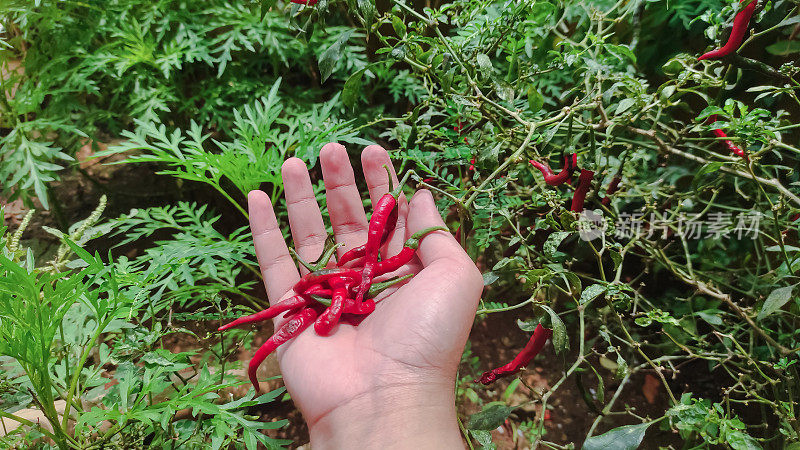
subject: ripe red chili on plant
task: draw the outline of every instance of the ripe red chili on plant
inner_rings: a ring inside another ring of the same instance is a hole
[[[534,160],[528,161],[541,172],[547,185],[556,186],[565,183],[569,181],[573,172],[577,169],[577,153],[563,156],[564,166],[558,174],[555,174],[549,166]]]
[[[583,211],[584,203],[586,196],[590,189],[592,180],[594,176],[594,172],[589,170],[582,169],[579,178],[579,183],[573,195],[573,197],[570,210],[574,212],[579,212]]]
[[[611,195],[618,191],[619,185],[622,179],[618,176],[612,179],[606,191],[606,196],[601,200],[601,204],[605,206],[609,206],[611,202]]]
[[[740,4],[750,1],[746,6],[735,15],[730,35],[725,45],[720,48],[707,52],[698,58],[698,61],[706,59],[715,59],[724,57],[738,50],[747,31],[748,26],[752,16],[757,6],[758,0],[740,0]]]
[[[731,141],[726,139],[724,142],[726,147],[734,154],[746,160],[749,159],[747,155],[742,148],[738,147]],[[726,133],[720,129],[713,129],[712,131],[714,135],[720,138],[726,138],[728,137]],[[707,123],[713,123],[717,121],[717,115],[712,115],[707,118]]]
[[[538,324],[528,342],[521,352],[509,363],[500,367],[483,373],[475,382],[481,383],[485,385],[490,384],[499,378],[515,374],[528,365],[544,346],[547,340],[552,337],[552,330],[545,328],[540,324]]]

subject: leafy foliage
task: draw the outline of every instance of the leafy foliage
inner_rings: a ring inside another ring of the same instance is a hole
[[[509,434],[529,447],[571,445],[548,433],[546,415],[564,384],[577,382],[593,423],[574,440],[589,448],[635,448],[659,428],[674,431],[687,446],[784,447],[798,446],[798,300],[800,183],[797,141],[797,5],[789,1],[762,2],[749,27],[754,31],[733,57],[696,62],[697,55],[723,41],[739,3],[698,0],[610,2],[530,1],[428,3],[333,1],[304,6],[258,1],[125,0],[70,2],[10,0],[0,6],[3,19],[0,170],[4,196],[52,206],[52,185],[87,141],[122,136],[125,140],[97,156],[121,155],[142,169],[209,186],[246,216],[241,202],[250,189],[267,189],[282,215],[280,166],[293,155],[314,166],[323,143],[337,141],[362,146],[376,140],[386,145],[403,170],[414,170],[415,181],[437,193],[437,206],[484,272],[485,292],[476,320],[501,312],[528,334],[539,322],[554,329],[553,345],[567,366],[548,374],[548,391],[531,391],[522,377],[488,390],[471,381],[490,364],[466,350],[456,389],[460,411],[482,409],[465,421],[464,438],[493,449],[492,430],[502,424],[521,432]],[[87,220],[63,232],[48,229],[64,243],[54,256],[40,254],[3,229],[0,289],[0,415],[33,405],[43,411],[55,432],[28,427],[18,439],[45,437],[66,446],[95,435],[97,422],[108,421],[107,442],[184,443],[188,446],[285,445],[261,432],[286,423],[253,421],[246,409],[277,398],[281,391],[227,401],[220,393],[238,383],[225,365],[224,339],[203,355],[165,350],[162,338],[171,333],[192,333],[169,322],[179,316],[218,320],[243,303],[259,307],[253,289],[260,281],[244,220],[223,233],[218,216],[195,200],[137,210],[111,221]],[[568,211],[574,188],[547,186],[529,159],[559,167],[563,154],[573,153],[594,178],[586,203],[594,218]],[[661,399],[669,405],[657,416],[642,417],[624,392],[645,373],[658,376]],[[84,250],[92,238],[109,236],[142,249],[133,256],[91,254]],[[95,403],[79,412],[73,436],[52,405],[65,396]],[[190,419],[170,420],[176,411],[190,408],[200,428]],[[716,384],[712,394],[699,382],[707,372]],[[730,153],[730,144],[742,148],[747,158]],[[610,193],[612,179],[621,179],[619,191]],[[315,180],[315,194],[322,200],[322,182]]]

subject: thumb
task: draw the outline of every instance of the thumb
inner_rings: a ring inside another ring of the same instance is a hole
[[[424,267],[431,265],[438,261],[449,260],[455,263],[463,264],[468,263],[474,266],[474,264],[455,239],[450,233],[443,231],[435,231],[425,236],[421,241],[417,254]],[[438,226],[445,226],[444,222],[435,205],[430,190],[418,190],[410,201],[406,229],[407,237],[426,228]]]

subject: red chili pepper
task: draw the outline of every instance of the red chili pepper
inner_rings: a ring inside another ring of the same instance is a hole
[[[318,0],[289,0],[292,2],[290,3],[302,4],[310,6],[312,6],[316,4]]]
[[[368,315],[374,312],[376,304],[374,299],[364,299],[359,305],[354,299],[352,305],[346,305],[343,311],[344,313],[362,315]]]
[[[356,280],[361,278],[361,274],[357,270],[342,268],[334,268],[332,269],[325,269],[310,273],[304,276],[294,287],[294,291],[299,294],[306,293],[308,289],[314,285],[322,283],[336,277]]]
[[[726,139],[724,142],[726,146],[733,154],[738,156],[746,160],[750,160],[744,150],[737,146],[731,141]],[[720,129],[713,129],[712,131],[715,136],[721,138],[726,138],[728,137],[726,133]],[[713,123],[717,121],[717,115],[712,115],[708,117],[707,123]]]
[[[308,297],[304,295],[296,295],[273,305],[257,313],[239,318],[229,323],[218,328],[218,331],[223,331],[236,326],[267,320],[276,317],[282,313],[308,304]]]
[[[394,286],[413,277],[413,274],[407,274],[407,275],[396,277],[385,281],[373,283],[370,288],[366,296],[369,299],[373,299],[389,288]],[[331,295],[323,293],[310,295],[311,298],[323,305],[328,306],[332,305]],[[347,295],[344,302],[345,308],[352,308],[355,300]],[[350,289],[349,284],[346,288]]]
[[[698,61],[706,59],[715,59],[724,57],[738,50],[747,31],[748,26],[752,16],[757,6],[758,0],[753,0],[735,15],[730,35],[724,46],[706,53],[699,57]],[[744,3],[750,0],[741,0],[740,3]]]
[[[393,272],[411,261],[420,244],[421,239],[430,233],[439,230],[448,231],[447,227],[435,226],[421,230],[414,234],[405,242],[403,247],[400,252],[396,255],[381,261],[376,265],[375,272],[375,276]]]
[[[369,224],[367,240],[365,250],[364,266],[361,273],[361,283],[355,297],[356,303],[361,304],[372,280],[375,273],[374,271],[379,254],[380,242],[388,217],[396,205],[397,201],[392,193],[386,193],[376,204]]]
[[[218,331],[223,331],[240,325],[258,322],[270,319],[276,317],[282,313],[288,311],[287,317],[301,309],[310,303],[310,295],[327,296],[331,296],[331,290],[322,288],[321,286],[313,286],[303,294],[291,297],[277,303],[257,313],[241,317],[229,323],[218,328]]]
[[[468,170],[473,171],[475,170],[475,162],[476,158],[477,157],[473,156],[470,161],[470,165]]]
[[[293,317],[287,322],[257,350],[249,364],[248,373],[250,379],[257,393],[260,389],[257,377],[257,369],[267,356],[277,349],[281,345],[299,334],[314,322],[317,316],[317,312],[312,308],[305,308]]]
[[[800,213],[797,213],[789,217],[789,221],[792,222],[796,222],[794,221],[800,220]],[[791,229],[792,228],[784,230],[780,233],[785,237],[786,237]]]
[[[601,200],[601,204],[605,206],[610,205],[611,200],[610,196],[618,191],[619,185],[621,181],[621,177],[614,177],[611,181],[606,191],[606,196]]]
[[[540,171],[544,177],[546,184],[556,186],[569,181],[572,174],[577,168],[577,154],[575,153],[569,155],[564,155],[564,166],[558,174],[555,174],[549,166],[530,159],[530,163]]]
[[[541,350],[549,338],[552,337],[552,330],[545,328],[540,323],[535,329],[532,336],[529,341],[523,349],[510,363],[490,371],[484,372],[480,378],[474,381],[487,385],[499,378],[515,374],[528,365]]]
[[[395,209],[404,184],[412,172],[407,172],[397,187],[393,190],[381,197],[375,205],[372,216],[370,220],[365,251],[363,268],[361,272],[361,282],[356,293],[355,300],[357,305],[368,313],[374,310],[374,302],[368,303],[364,301],[364,296],[369,289],[373,278],[375,275],[375,267],[378,261],[381,237],[393,210]]]
[[[331,279],[329,283],[332,289],[332,297],[331,304],[315,321],[314,326],[316,333],[321,336],[325,336],[329,334],[332,329],[339,321],[342,312],[344,308],[345,300],[348,293],[348,288],[344,279],[337,277]]]
[[[583,170],[582,168],[579,178],[579,183],[574,193],[570,210],[574,212],[579,212],[583,211],[584,203],[585,198],[589,191],[594,174],[594,172],[589,170]]]
[[[366,244],[354,248],[344,253],[338,260],[337,264],[341,266],[351,261],[365,256],[366,250]],[[388,219],[381,238],[380,246],[384,245],[392,231],[395,229],[397,220],[397,208],[393,208]]]

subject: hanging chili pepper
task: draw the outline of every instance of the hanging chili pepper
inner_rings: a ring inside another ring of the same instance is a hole
[[[291,3],[301,4],[309,6],[313,6],[316,4],[318,0],[290,0]]]
[[[731,141],[726,139],[724,142],[725,146],[734,154],[746,160],[750,160],[744,150],[737,146]],[[720,129],[713,129],[712,131],[715,136],[719,138],[726,138],[728,137],[726,133]],[[712,115],[707,118],[707,123],[713,123],[717,121],[717,115]]]
[[[474,381],[486,385],[490,384],[499,378],[515,374],[528,365],[541,350],[548,339],[552,337],[552,330],[545,328],[539,323],[535,329],[532,336],[529,341],[523,349],[510,363],[495,369],[483,373],[480,378]]]
[[[470,161],[470,165],[468,169],[470,171],[474,171],[475,169],[475,164],[476,158],[477,157],[473,156]]]
[[[741,4],[750,1],[746,6],[735,15],[730,35],[725,45],[720,48],[707,52],[698,58],[698,61],[706,59],[716,59],[724,57],[736,51],[740,46],[747,31],[748,26],[752,16],[757,6],[758,0],[740,0]]]
[[[257,350],[249,364],[248,373],[251,382],[255,388],[256,392],[261,391],[257,377],[257,369],[267,356],[277,349],[281,345],[299,334],[313,323],[317,316],[317,312],[312,308],[306,308],[299,312],[287,322]]]
[[[574,212],[579,212],[583,211],[585,197],[588,193],[591,186],[592,180],[594,175],[593,171],[582,169],[579,178],[578,186],[574,192],[570,210]]]
[[[564,155],[563,159],[564,161],[564,166],[558,174],[555,174],[549,166],[545,164],[532,160],[528,161],[541,172],[547,185],[556,186],[568,182],[572,174],[577,168],[577,154],[574,153],[570,155]]]
[[[439,226],[433,226],[419,231],[415,233],[405,242],[403,247],[400,252],[396,255],[381,261],[377,265],[375,271],[375,276],[393,272],[411,261],[420,244],[421,239],[432,232],[440,230],[448,232],[447,228]]]
[[[609,206],[611,201],[611,195],[618,191],[619,185],[622,179],[618,176],[612,179],[606,191],[606,196],[601,200],[601,204],[605,206]]]

